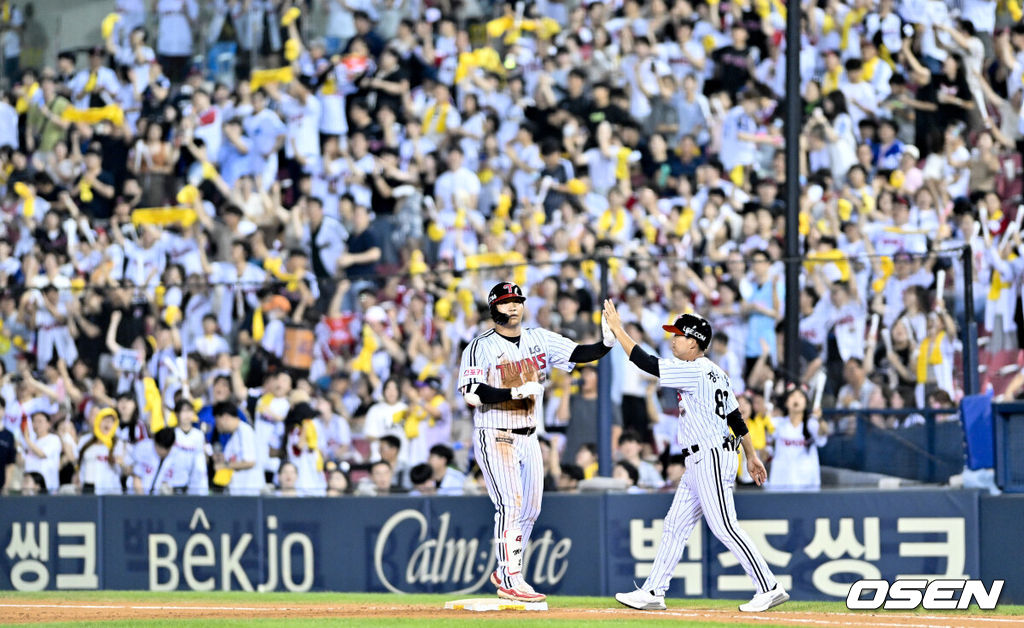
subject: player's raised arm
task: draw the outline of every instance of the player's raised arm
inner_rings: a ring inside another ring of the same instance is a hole
[[[619,342],[629,358],[638,368],[656,377],[660,377],[660,371],[657,357],[649,354],[637,344],[625,330],[622,324],[621,319],[613,302],[609,299],[604,302],[604,308],[602,320],[602,327],[603,331],[606,326],[613,336]]]
[[[568,360],[572,363],[585,363],[598,360],[608,354],[616,342],[616,338],[609,328],[602,316],[602,340],[591,344],[574,345]],[[567,339],[563,339],[567,342],[572,342]]]

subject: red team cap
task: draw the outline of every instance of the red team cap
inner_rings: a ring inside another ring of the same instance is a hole
[[[488,307],[504,301],[515,300],[522,302],[526,300],[519,286],[514,283],[504,282],[495,285],[491,290],[488,296]]]

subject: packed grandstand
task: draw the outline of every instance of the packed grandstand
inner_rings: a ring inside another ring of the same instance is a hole
[[[1022,189],[1024,37],[1020,0],[823,0],[803,4],[799,94],[785,93],[786,4],[777,0],[441,1],[117,0],[90,45],[43,56],[45,34],[27,5],[2,1],[3,97],[0,106],[0,405],[0,484],[5,494],[219,492],[317,495],[482,492],[470,445],[471,419],[454,381],[462,349],[491,323],[484,298],[495,281],[515,281],[527,296],[528,321],[579,342],[598,341],[603,272],[629,332],[657,354],[670,355],[663,324],[688,311],[708,317],[715,333],[709,356],[727,371],[764,457],[817,468],[817,444],[855,430],[857,421],[837,410],[909,410],[866,417],[874,429],[905,430],[962,399],[966,284],[972,287],[982,388],[1009,399],[1021,392]],[[544,404],[546,489],[571,490],[597,473],[597,388],[611,386],[616,477],[633,490],[671,489],[682,471],[673,449],[675,402],[615,350],[608,382],[590,365],[548,380]],[[802,258],[800,312],[785,312],[783,232],[790,203],[798,204]],[[786,172],[782,117],[786,98],[801,98],[800,172]],[[782,368],[784,317],[800,316],[800,365]],[[827,411],[814,434],[789,416],[800,403]],[[799,177],[800,198],[786,198],[787,178]]]

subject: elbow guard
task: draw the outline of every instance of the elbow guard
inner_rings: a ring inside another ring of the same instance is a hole
[[[749,432],[746,423],[738,409],[731,412],[726,418],[728,424],[737,438],[740,439]]]

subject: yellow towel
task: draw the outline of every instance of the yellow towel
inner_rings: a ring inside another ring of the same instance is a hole
[[[421,250],[418,249],[413,251],[410,257],[409,268],[410,274],[415,275],[423,274],[429,270],[429,268],[425,262],[424,256]]]
[[[411,410],[404,413],[404,431],[407,438],[411,440],[419,436],[420,432],[420,423],[428,419],[428,415],[425,410],[417,406]]]
[[[124,125],[124,112],[122,108],[114,103],[103,107],[88,108],[84,110],[69,106],[64,109],[61,114],[61,118],[67,121],[84,123],[92,125],[107,120],[118,126]]]
[[[113,447],[113,441],[119,426],[119,420],[117,412],[112,408],[105,408],[96,413],[93,419],[93,433],[97,439],[106,446],[111,451]],[[100,427],[103,419],[108,416],[114,417],[114,422],[110,431],[105,433],[101,431]]]
[[[379,343],[374,332],[368,324],[364,324],[362,336],[362,347],[359,354],[355,357],[351,363],[351,370],[366,373],[370,373],[372,369],[372,357],[379,347]]]
[[[626,220],[626,211],[622,207],[617,210],[609,209],[604,211],[599,219],[598,226],[598,233],[603,236],[608,235],[614,235],[619,233],[624,229]]]
[[[255,70],[250,74],[250,85],[252,90],[256,90],[265,85],[273,83],[288,83],[292,81],[294,76],[291,66],[287,66],[275,69]]]
[[[149,414],[150,428],[150,432],[154,434],[165,427],[173,427],[177,425],[176,418],[172,415],[165,418],[162,397],[155,380],[151,377],[147,377],[143,379],[144,394],[144,413]]]
[[[1021,3],[1019,0],[1005,0],[1001,3],[1009,14],[1014,22],[1019,22],[1024,16],[1024,10],[1022,10]]]
[[[888,256],[882,256],[880,259],[880,263],[882,276],[872,282],[872,288],[874,292],[879,293],[883,291],[888,280],[892,275],[894,271],[894,264],[892,258]]]
[[[216,179],[219,175],[215,165],[208,161],[202,161],[202,175],[204,179],[210,179],[208,180]]]
[[[931,339],[926,337],[920,344],[917,362],[916,375],[917,383],[922,384],[927,383],[927,367],[942,364],[941,344],[945,335],[945,331],[940,331],[933,342]]]
[[[29,187],[23,182],[19,181],[14,184],[13,189],[16,195],[22,199],[23,199],[23,213],[26,218],[33,218],[35,211],[35,196]]]
[[[867,81],[871,81],[878,66],[880,58],[876,56],[868,61],[864,61],[862,67],[862,72],[863,78]]]
[[[302,428],[306,443],[309,450],[315,453],[316,459],[316,467],[318,471],[323,471],[324,467],[323,459],[318,447],[318,436],[316,427],[313,419],[307,419],[302,422]]]
[[[822,95],[827,95],[839,88],[839,81],[842,74],[842,67],[838,67],[833,70],[826,71],[822,85]]]
[[[95,89],[98,79],[98,75],[96,71],[91,72],[83,89],[84,92],[91,93]]]
[[[448,321],[455,320],[452,315],[453,307],[450,299],[443,297],[436,300],[434,306],[434,313],[437,318]]]
[[[505,68],[497,51],[490,47],[483,47],[473,51],[460,53],[456,70],[454,82],[459,84],[474,69],[478,67],[500,76],[505,76]]]
[[[133,211],[131,215],[132,223],[137,226],[146,225],[164,226],[174,224],[180,224],[187,228],[197,221],[198,217],[195,211],[191,207],[170,206],[166,207],[141,208]]]
[[[687,233],[690,229],[695,215],[694,211],[688,207],[684,207],[676,221],[674,228],[674,235],[681,237]]]
[[[1013,283],[1004,281],[999,272],[993,269],[992,272],[990,289],[987,297],[989,301],[996,301],[1000,298],[1002,290],[1012,287]],[[1017,255],[1012,252],[1008,259],[1011,260],[1016,259]]]
[[[451,106],[450,103],[443,103],[440,107],[434,102],[426,111],[422,120],[422,130],[423,134],[428,135],[434,132],[441,134],[446,133],[446,126]],[[430,131],[433,125],[434,130]]]
[[[177,193],[176,198],[177,202],[183,205],[190,205],[194,203],[198,200],[200,194],[198,188],[193,185],[186,185]]]
[[[113,33],[116,24],[120,21],[121,17],[118,13],[110,13],[101,21],[101,34],[104,40],[108,39]]]
[[[31,100],[40,87],[38,82],[34,82],[26,88],[22,96],[17,99],[15,107],[17,113],[21,114],[27,112]]]
[[[229,468],[222,468],[215,472],[212,480],[215,485],[221,487],[226,487],[230,484],[234,471]]]
[[[284,48],[284,56],[287,61],[292,62],[299,58],[301,50],[301,46],[299,41],[293,38],[289,38],[285,43]]]
[[[287,283],[285,288],[289,291],[294,291],[298,289],[298,283],[301,278],[299,274],[286,272],[283,267],[283,262],[280,258],[272,257],[266,257],[263,262],[263,268],[270,273],[276,278]]]
[[[301,9],[298,7],[292,7],[287,11],[285,12],[281,19],[281,26],[287,27],[298,19],[301,15]]]
[[[435,222],[431,222],[427,230],[427,234],[430,239],[435,242],[440,242],[444,237],[446,233],[444,228]]]
[[[183,314],[179,306],[171,305],[165,308],[163,316],[163,320],[169,325],[173,327],[178,325],[182,319]]]
[[[258,307],[254,312],[252,326],[252,337],[255,342],[260,342],[264,336],[265,330],[265,325],[262,307]]]
[[[834,263],[840,271],[841,275],[840,279],[847,282],[850,278],[850,268],[849,261],[843,252],[834,248],[833,250],[822,252],[813,252],[808,255],[804,264],[808,271],[813,271],[816,266],[830,263]]]
[[[845,17],[843,23],[840,47],[841,50],[846,50],[849,42],[849,33],[853,25],[862,21],[867,12],[867,9],[850,10]]]
[[[896,70],[896,62],[888,48],[883,44],[878,47],[878,53],[882,60],[886,62],[890,67],[891,69]]]
[[[743,165],[736,165],[730,172],[730,180],[734,185],[742,187],[744,183],[745,177],[745,169]]]
[[[566,186],[571,194],[580,196],[586,194],[588,190],[586,183],[576,177],[567,181]]]
[[[629,178],[629,158],[632,153],[631,149],[627,147],[620,147],[617,154],[617,162],[615,174],[617,180],[625,180]]]

